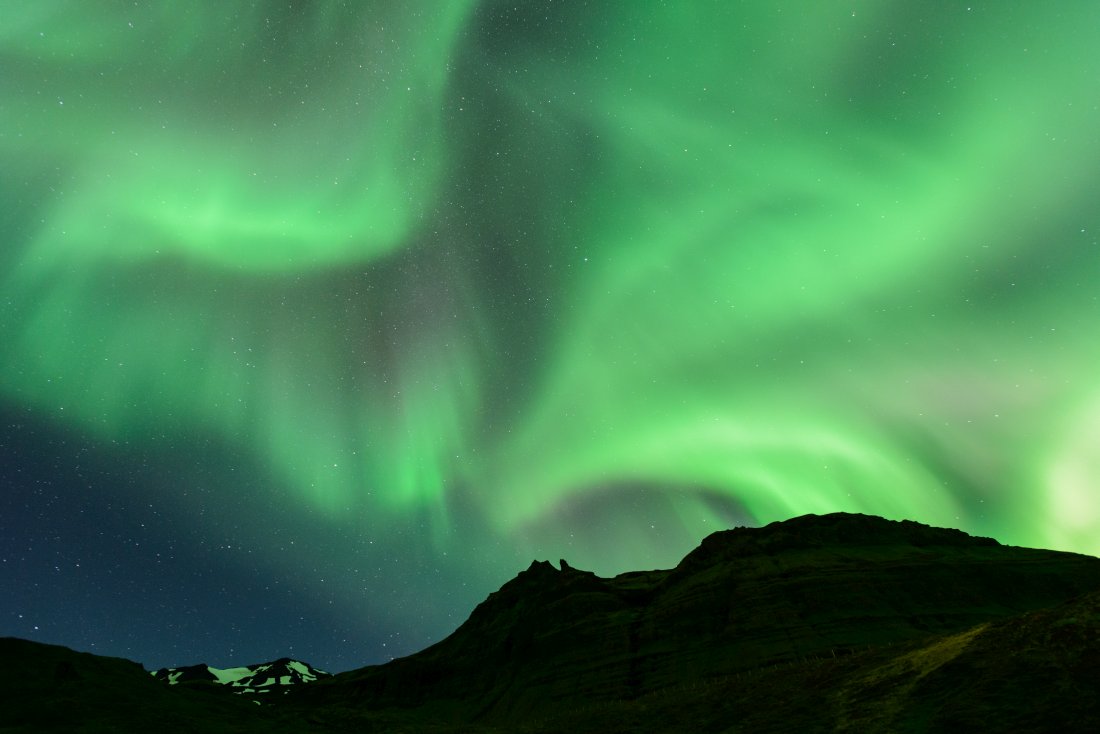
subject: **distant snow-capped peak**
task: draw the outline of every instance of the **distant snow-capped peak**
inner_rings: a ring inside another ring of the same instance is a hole
[[[248,666],[220,669],[203,664],[173,668],[163,668],[151,673],[155,679],[166,681],[170,685],[193,683],[203,681],[227,686],[235,693],[267,693],[277,690],[286,691],[289,686],[313,682],[322,678],[331,677],[330,673],[317,669],[306,663],[286,658],[282,658],[276,661]]]

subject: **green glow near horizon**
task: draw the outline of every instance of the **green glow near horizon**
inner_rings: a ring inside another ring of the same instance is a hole
[[[759,523],[807,512],[860,511],[950,525],[1016,542],[1100,553],[1098,340],[1100,265],[1097,12],[1084,4],[1060,11],[870,2],[791,13],[760,3],[676,3],[546,9],[546,27],[526,40],[491,3],[435,1],[413,12],[399,2],[277,11],[260,3],[148,4],[132,13],[92,11],[79,3],[1,4],[0,50],[5,54],[0,156],[14,186],[1,192],[6,236],[0,389],[9,397],[112,439],[211,432],[252,452],[292,489],[289,500],[335,524],[384,533],[388,522],[426,512],[425,543],[440,551],[458,549],[468,512],[513,554],[570,555],[605,572],[667,561],[730,518],[734,506]],[[660,538],[648,533],[657,506],[676,519]],[[573,523],[601,501],[611,509],[589,528]]]

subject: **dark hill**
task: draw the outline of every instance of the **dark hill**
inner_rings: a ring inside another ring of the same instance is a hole
[[[221,733],[253,731],[250,727],[274,720],[264,712],[255,711],[248,701],[219,694],[218,686],[211,684],[207,692],[198,687],[172,688],[154,679],[140,664],[126,660],[73,651],[67,648],[14,638],[0,638],[0,732],[139,732],[143,731],[188,734],[198,731]]]
[[[341,675],[300,692],[304,699],[317,704],[340,700],[373,710],[417,708],[451,720],[515,723],[551,716],[576,705],[634,700],[670,687],[820,657],[845,656],[864,649],[957,632],[990,621],[1045,607],[1100,588],[1100,559],[1080,555],[1005,546],[957,531],[860,515],[804,516],[761,528],[742,528],[714,533],[673,570],[630,573],[607,579],[562,564],[561,570],[537,561],[478,606],[467,621],[447,639],[413,656]]]
[[[859,651],[851,655],[815,657],[717,678],[691,680],[635,699],[576,706],[513,729],[526,734],[553,734],[566,731],[623,734],[710,732],[754,734],[1006,734],[1090,734],[1100,730],[1100,591],[1054,607],[973,627],[961,632]]]
[[[741,528],[712,534],[675,568],[602,578],[568,566],[536,562],[482,602],[452,636],[413,656],[298,686],[262,705],[224,694],[224,687],[208,681],[172,686],[156,680],[137,664],[20,640],[0,639],[0,731],[79,731],[342,732],[535,733],[794,732],[1017,732],[1100,732],[1100,558],[1014,547],[955,531],[859,515],[804,516],[758,529]]]

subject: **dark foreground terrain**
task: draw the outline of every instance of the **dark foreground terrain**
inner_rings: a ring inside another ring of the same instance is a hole
[[[611,579],[538,561],[488,597],[453,635],[416,655],[295,687],[290,694],[259,704],[208,682],[171,686],[155,680],[137,664],[22,640],[0,639],[0,731],[317,732],[914,732],[1100,732],[1100,558],[1007,546],[954,531],[860,515],[834,514],[714,533],[672,570],[627,573]]]

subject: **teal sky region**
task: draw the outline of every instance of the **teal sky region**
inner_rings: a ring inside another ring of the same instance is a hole
[[[802,5],[724,0],[612,3],[451,0],[351,2],[0,2],[0,394],[8,460],[5,577],[24,586],[1,616],[5,633],[110,651],[152,664],[245,664],[295,651],[318,666],[345,669],[416,650],[450,632],[483,597],[533,558],[561,558],[602,574],[670,565],[712,530],[812,513],[856,511],[949,526],[1019,544],[1100,554],[1100,85],[1100,7],[1093,3],[839,1]],[[212,610],[224,601],[239,619],[216,632],[164,618],[164,609]],[[85,612],[50,610],[72,592],[86,599]]]

